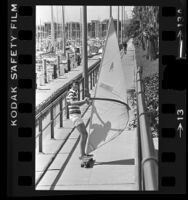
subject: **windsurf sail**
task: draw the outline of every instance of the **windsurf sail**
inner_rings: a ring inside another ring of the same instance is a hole
[[[92,109],[89,127],[88,133],[87,150],[86,148],[87,154],[91,152],[110,141],[119,135],[126,128],[128,121],[129,116],[128,114],[127,95],[126,91],[127,91],[125,80],[124,73],[122,66],[118,43],[116,32],[114,26],[113,18],[111,18],[108,29],[108,33],[103,54],[102,60],[100,66],[98,80],[96,87],[92,105]]]

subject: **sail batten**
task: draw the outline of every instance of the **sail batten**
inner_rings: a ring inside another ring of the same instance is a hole
[[[128,113],[127,97],[126,92],[127,91],[124,74],[119,49],[117,37],[114,25],[113,18],[111,18],[109,25],[104,52],[99,71],[99,75],[98,80],[96,87],[93,101],[90,121],[88,133],[89,133],[87,145],[87,154],[107,143],[122,133],[125,128],[126,128],[129,116]]]

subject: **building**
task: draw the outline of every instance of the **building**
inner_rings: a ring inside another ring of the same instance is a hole
[[[88,38],[96,38],[105,39],[108,29],[109,19],[106,19],[102,21],[96,20],[91,20],[91,22],[88,22],[87,25],[87,32]],[[65,36],[67,40],[81,40],[81,26],[80,22],[67,22],[65,26],[65,32],[66,36]],[[36,27],[36,38],[41,38],[41,34],[42,36],[42,38],[51,38],[51,22],[45,22],[44,25]],[[61,38],[62,38],[62,25],[63,24],[54,22],[54,39],[57,40]],[[117,31],[117,19],[114,19],[115,30],[116,29]],[[119,21],[119,33],[121,30],[121,21]],[[125,21],[129,21],[128,19]]]
[[[100,21],[98,20],[91,20],[91,38],[101,37],[100,36]]]
[[[101,24],[101,38],[105,38],[107,33],[109,20],[107,19],[106,19],[102,21]]]
[[[65,26],[66,38],[69,40],[73,40],[80,39],[81,35],[80,32],[81,34],[81,27],[79,22],[67,22]],[[54,39],[57,39],[62,37],[62,24],[60,23],[54,23]],[[51,37],[51,24],[52,23],[48,22],[44,24],[44,28],[46,36],[47,37]]]
[[[91,38],[92,36],[92,30],[91,26],[92,28],[91,23],[90,21],[87,25],[87,32],[88,38]]]
[[[67,22],[66,24],[66,28],[67,38],[70,40],[76,40],[81,38],[81,27],[79,22]]]
[[[57,39],[62,37],[62,24],[54,22],[54,39]],[[46,22],[45,24],[44,22],[44,26],[45,38],[51,38],[51,24],[50,22]]]
[[[105,39],[104,38],[106,37],[108,29],[109,21],[109,19],[106,19],[102,21],[101,24],[101,38]],[[117,19],[114,19],[114,22],[115,30],[117,30]],[[119,21],[119,31],[121,31],[121,21]]]
[[[42,39],[40,38],[45,38],[45,34],[46,36],[45,31],[45,26],[43,25],[37,25],[36,28],[36,39],[40,39],[38,38]]]
[[[117,26],[118,20],[116,19],[114,19],[114,22],[115,30],[117,30]],[[121,31],[121,21],[119,19],[119,31]]]

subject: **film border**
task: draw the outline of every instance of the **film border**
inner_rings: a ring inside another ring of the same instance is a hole
[[[12,33],[16,39],[12,38],[12,42],[16,45],[13,55],[17,57],[16,65],[17,69],[10,68],[11,64],[8,62],[8,75],[16,76],[14,80],[8,79],[8,92],[9,98],[8,103],[15,102],[15,108],[11,108],[10,104],[8,104],[8,165],[12,167],[8,169],[8,191],[9,195],[23,196],[52,195],[59,195],[73,193],[70,191],[35,191],[34,183],[35,149],[34,126],[35,128],[35,72],[34,68],[35,60],[35,38],[33,32],[35,32],[35,5],[49,5],[53,3],[49,1],[41,1],[35,2],[30,0],[26,2],[9,0],[8,8],[9,12],[8,18],[9,22],[9,27],[13,22],[17,28],[10,30],[8,36],[10,42]],[[128,0],[125,5],[156,5],[160,6],[160,66],[160,96],[160,114],[159,159],[160,163],[159,168],[159,191],[149,192],[142,192],[138,191],[132,192],[116,192],[126,194],[138,194],[158,193],[162,194],[169,193],[185,193],[185,188],[186,150],[181,147],[186,147],[185,124],[186,113],[185,112],[185,103],[186,91],[178,88],[174,89],[172,80],[167,79],[165,72],[171,74],[170,66],[174,71],[178,70],[177,65],[172,67],[173,60],[177,64],[176,58],[178,57],[177,48],[177,11],[179,8],[179,2],[167,0],[151,1],[132,1]],[[177,134],[177,117],[183,113],[184,119],[182,123],[184,130],[181,140]],[[16,118],[17,122],[16,127],[10,125],[12,111],[14,111],[12,118]],[[69,1],[63,1],[64,5],[75,5]],[[60,4],[62,1],[54,0],[53,5]],[[11,57],[10,52],[10,46],[8,49],[9,61]],[[101,5],[110,4],[104,1]],[[77,194],[82,193],[80,190],[74,193]],[[17,4],[17,6],[11,7],[11,4]],[[124,3],[119,1],[119,4]],[[12,13],[11,8],[14,10]],[[170,13],[169,15],[165,13]]]

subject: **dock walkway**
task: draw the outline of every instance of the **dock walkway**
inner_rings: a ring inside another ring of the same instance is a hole
[[[75,129],[66,146],[62,148],[59,154],[45,174],[45,175],[39,183],[36,188],[38,190],[139,190],[138,179],[138,172],[137,149],[137,140],[136,129],[134,129],[129,131],[125,131],[119,136],[107,144],[98,149],[94,153],[94,158],[95,162],[92,168],[80,168],[79,152],[78,133]],[[71,148],[76,148],[71,156],[67,161],[67,163],[65,166],[65,161],[68,157],[70,152],[71,151],[67,150]],[[73,137],[74,134],[77,137]]]
[[[132,190],[139,190],[138,147],[137,128],[134,128],[130,130],[125,130],[117,137],[108,143],[93,152],[95,161],[92,168],[81,168],[80,166],[79,153],[80,149],[79,144],[79,135],[78,130],[74,129],[65,144],[60,148],[60,150],[53,161],[47,169],[44,175],[40,180],[36,187],[37,190],[119,190],[123,191]],[[136,66],[129,66],[135,63],[131,44],[128,44],[128,49],[126,55],[122,54],[122,61],[125,67],[129,69],[130,73],[129,76],[133,76],[134,68],[132,68]],[[39,174],[44,172],[40,168],[42,160],[38,157],[42,155],[38,154],[36,157],[37,162],[36,171],[36,175],[41,175]],[[91,113],[91,106],[85,114],[83,118],[86,125]],[[129,82],[130,89],[134,84],[134,79],[132,78]],[[49,146],[46,155],[50,156],[49,155],[51,150],[50,149],[55,147]],[[61,130],[61,133],[57,134],[56,139],[60,136],[64,130]],[[69,124],[70,129],[72,125],[68,121],[65,123]],[[45,158],[43,154],[44,161],[50,160]],[[127,59],[130,62],[126,62]]]

